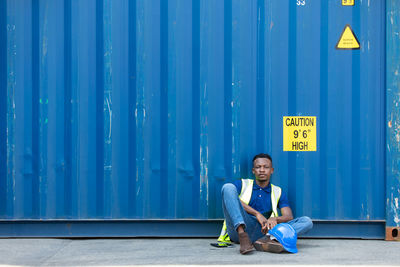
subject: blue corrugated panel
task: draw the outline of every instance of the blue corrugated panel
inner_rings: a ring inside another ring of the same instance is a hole
[[[0,219],[204,219],[221,218],[220,189],[223,184],[239,178],[251,176],[251,157],[258,152],[272,153],[275,167],[273,181],[289,193],[289,199],[296,215],[308,215],[314,219],[371,221],[385,219],[384,133],[385,1],[359,1],[352,7],[341,6],[341,1],[261,1],[113,0],[63,1],[41,0],[32,2],[9,0],[0,3]],[[317,116],[317,152],[283,152],[282,116]],[[336,50],[335,46],[346,24],[350,24],[361,45],[361,50]]]
[[[6,214],[7,191],[6,188],[7,185],[5,177],[7,176],[7,148],[6,144],[7,136],[7,124],[6,120],[7,108],[7,51],[7,33],[5,29],[7,29],[6,23],[7,17],[6,2],[1,0],[0,5],[0,214]]]
[[[400,100],[399,96],[400,92],[400,20],[400,2],[393,0],[389,0],[387,4],[387,78],[386,87],[387,85],[387,106],[386,110],[387,130],[387,147],[386,151],[387,161],[386,167],[387,175],[386,200],[386,227],[400,227],[400,209],[399,205],[400,193],[400,142],[400,107],[399,109]],[[398,231],[393,232],[389,230],[389,237],[399,239]]]

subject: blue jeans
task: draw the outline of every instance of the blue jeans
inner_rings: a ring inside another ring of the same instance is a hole
[[[235,242],[239,241],[237,230],[238,226],[243,225],[252,242],[254,242],[265,235],[261,231],[261,226],[256,217],[247,213],[244,209],[239,199],[237,190],[235,185],[229,183],[222,186],[222,200],[223,210],[226,222],[227,229],[230,239]],[[309,217],[304,216],[292,220],[288,222],[296,231],[298,236],[299,236],[309,231],[313,227],[313,223]]]

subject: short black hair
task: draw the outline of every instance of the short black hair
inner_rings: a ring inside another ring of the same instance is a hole
[[[269,154],[261,153],[256,155],[253,157],[253,164],[254,166],[254,161],[259,158],[265,158],[270,160],[272,165],[272,158]]]

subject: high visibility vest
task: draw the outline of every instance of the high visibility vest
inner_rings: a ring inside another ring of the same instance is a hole
[[[254,180],[252,179],[242,179],[242,187],[241,192],[239,195],[239,199],[246,204],[249,204],[252,195],[253,189]],[[271,196],[272,212],[270,217],[277,217],[279,216],[277,207],[281,194],[281,188],[272,184],[271,185]],[[227,243],[231,242],[228,234],[226,225],[226,221],[224,220],[222,229],[220,235],[218,239],[219,242],[227,242]]]

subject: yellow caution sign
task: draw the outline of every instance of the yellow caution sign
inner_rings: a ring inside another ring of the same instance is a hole
[[[354,2],[356,1],[353,0],[342,0],[342,5],[345,6],[354,6]]]
[[[283,151],[317,151],[317,137],[316,139],[317,120],[315,116],[308,116],[304,117],[300,116],[283,116]]]
[[[336,49],[351,50],[353,50],[360,49],[360,45],[358,40],[356,36],[351,28],[349,24],[347,24],[344,29],[338,42],[336,46]]]

